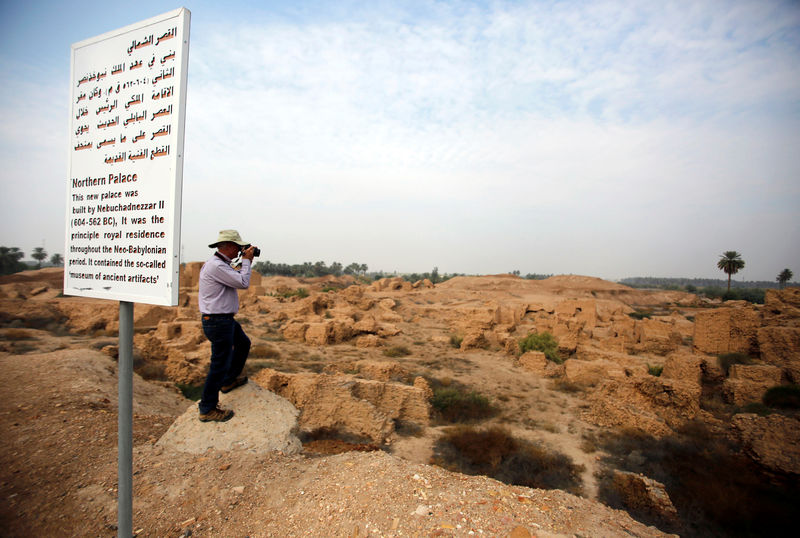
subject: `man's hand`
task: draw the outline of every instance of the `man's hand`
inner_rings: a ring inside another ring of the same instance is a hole
[[[251,245],[250,247],[243,251],[242,257],[251,261],[255,258],[254,257],[255,247]]]

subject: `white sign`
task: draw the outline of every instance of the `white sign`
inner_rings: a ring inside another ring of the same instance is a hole
[[[71,86],[64,294],[163,305],[177,305],[178,290],[184,130],[190,19],[190,11],[182,8],[154,18],[71,45]]]

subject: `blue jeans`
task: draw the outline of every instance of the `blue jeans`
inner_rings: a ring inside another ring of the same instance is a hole
[[[202,315],[202,324],[204,333],[211,343],[211,363],[199,405],[200,414],[206,414],[217,406],[219,399],[219,391],[221,387],[233,383],[243,370],[249,351],[251,343],[238,322],[231,316],[227,317]]]

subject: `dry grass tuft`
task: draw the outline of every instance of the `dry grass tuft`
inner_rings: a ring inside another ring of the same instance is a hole
[[[572,382],[562,378],[560,378],[553,381],[551,385],[551,389],[566,393],[575,393],[584,392],[586,389],[586,387],[580,384]]]
[[[433,463],[449,470],[472,475],[486,475],[508,484],[547,489],[562,489],[578,495],[582,489],[581,474],[585,467],[573,463],[571,459],[562,454],[549,451],[542,447],[531,442],[513,437],[504,428],[494,427],[483,430],[465,426],[461,426],[450,429],[436,444]]]
[[[266,359],[275,358],[279,358],[281,355],[280,351],[276,348],[270,345],[266,344],[256,344],[251,347],[249,356],[255,358]]]
[[[405,346],[393,346],[383,350],[383,355],[391,358],[395,358],[407,356],[413,353]]]
[[[12,341],[31,340],[35,337],[28,331],[23,329],[8,329],[4,332],[3,337],[5,340]]]

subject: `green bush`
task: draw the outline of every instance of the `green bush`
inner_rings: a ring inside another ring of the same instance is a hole
[[[303,288],[298,288],[295,292],[294,294],[298,297],[300,298],[304,298],[309,296],[309,293],[307,289]]]
[[[489,476],[508,484],[547,489],[561,489],[580,495],[582,485],[580,476],[585,467],[574,464],[570,458],[562,454],[549,451],[528,441],[513,437],[504,429],[497,427],[481,430],[465,426],[450,429],[435,445],[433,463],[449,470],[471,475],[482,475]]]
[[[490,402],[488,398],[475,391],[469,391],[460,387],[444,387],[442,388],[435,388],[431,403],[436,413],[441,420],[448,423],[471,422],[485,419],[495,415],[498,411]]]
[[[752,303],[760,304],[764,304],[765,290],[762,288],[733,288],[729,290],[719,287],[710,286],[700,289],[701,294],[712,299],[721,299],[726,301],[731,300],[741,300],[748,301]]]
[[[309,296],[309,291],[305,288],[298,288],[294,290],[288,290],[280,292],[275,292],[270,295],[283,298],[289,298],[293,297],[304,298]]]
[[[663,371],[664,367],[665,366],[653,365],[647,364],[648,372],[651,375],[658,377],[660,377]]]
[[[647,318],[651,318],[653,312],[641,310],[636,310],[636,311],[629,313],[628,316],[636,320],[641,320]]]
[[[554,336],[548,332],[532,333],[519,341],[519,348],[522,353],[530,351],[539,351],[544,353],[546,358],[558,364],[563,363],[563,359],[558,355],[558,343]]]
[[[800,409],[800,385],[792,384],[794,385],[783,385],[773,387],[767,390],[762,400],[764,405],[772,408],[793,409]]]

